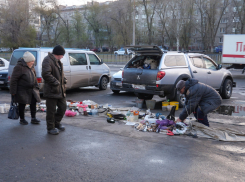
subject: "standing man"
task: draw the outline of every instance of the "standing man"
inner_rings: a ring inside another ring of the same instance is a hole
[[[222,99],[217,91],[211,87],[205,84],[201,83],[198,82],[198,80],[189,78],[187,81],[180,80],[177,84],[176,87],[178,91],[182,94],[185,94],[186,100],[185,107],[179,117],[176,121],[177,123],[178,121],[182,122],[186,119],[188,115],[189,115],[193,112],[194,115],[198,122],[199,122],[209,127],[209,123],[207,118],[207,114],[212,111],[219,107],[221,104]]]
[[[66,90],[65,85],[67,81],[65,77],[64,76],[63,65],[60,60],[61,59],[62,59],[65,53],[65,51],[63,47],[59,45],[58,45],[53,48],[53,52],[48,54],[44,59],[42,65],[42,76],[44,80],[43,96],[46,98],[46,117],[47,129],[49,134],[55,135],[59,134],[59,131],[64,131],[65,127],[61,125],[61,121],[65,113],[66,109]],[[56,111],[56,107],[57,105],[57,109]]]

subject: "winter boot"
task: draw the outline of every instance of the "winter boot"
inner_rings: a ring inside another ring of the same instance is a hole
[[[54,135],[58,135],[59,134],[59,130],[57,128],[53,128],[55,129],[48,130],[48,134]]]
[[[40,124],[40,120],[36,119],[37,118],[32,118],[31,121],[32,124]]]
[[[22,125],[28,125],[28,122],[24,119],[20,119],[20,122],[18,122]]]

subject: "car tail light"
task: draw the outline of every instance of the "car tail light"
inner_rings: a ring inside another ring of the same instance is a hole
[[[42,78],[37,78],[37,83],[42,83]]]
[[[166,73],[163,71],[159,71],[157,74],[157,81],[162,79],[165,75]]]
[[[8,76],[8,81],[10,81],[10,76]]]

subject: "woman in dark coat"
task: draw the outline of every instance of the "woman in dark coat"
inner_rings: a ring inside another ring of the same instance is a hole
[[[26,104],[30,104],[31,116],[32,117],[31,122],[33,124],[39,124],[40,120],[36,119],[36,102],[40,102],[39,88],[38,85],[36,77],[36,73],[34,67],[35,59],[34,55],[27,51],[27,52],[24,53],[23,57],[18,60],[17,64],[14,68],[11,78],[10,83],[10,92],[13,97],[15,102],[19,104],[19,108],[20,124],[25,125],[29,124],[28,123],[25,119],[25,108]]]

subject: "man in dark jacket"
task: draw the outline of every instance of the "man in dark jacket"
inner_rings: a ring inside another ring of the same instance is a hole
[[[183,110],[176,122],[181,121],[183,122],[187,117],[189,115],[193,112],[193,113],[195,117],[198,121],[199,122],[209,127],[209,123],[207,118],[207,114],[212,111],[219,107],[221,104],[222,99],[217,91],[211,87],[205,84],[201,83],[198,82],[198,80],[189,78],[187,81],[180,80],[177,84],[176,87],[178,91],[180,91],[181,94],[185,94],[186,98],[185,108]]]
[[[59,131],[64,131],[65,127],[60,124],[61,121],[65,113],[66,109],[66,90],[65,85],[67,81],[65,77],[64,76],[63,65],[60,60],[61,59],[62,59],[65,53],[65,51],[63,47],[59,45],[58,45],[54,47],[52,54],[50,52],[44,59],[42,65],[42,76],[45,82],[44,81],[43,95],[46,99],[46,115],[47,129],[49,134],[51,134],[55,135],[59,134]],[[58,107],[56,111],[56,106]]]

